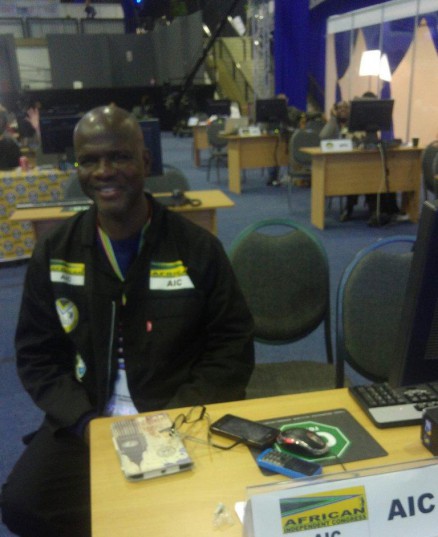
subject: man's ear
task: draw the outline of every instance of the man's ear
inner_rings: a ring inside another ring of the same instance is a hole
[[[143,160],[145,171],[145,175],[148,176],[150,175],[152,162],[152,155],[149,149],[148,148],[144,148],[142,158],[143,156]]]

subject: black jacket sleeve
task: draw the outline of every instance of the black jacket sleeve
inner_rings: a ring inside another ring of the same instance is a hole
[[[75,351],[71,342],[66,336],[57,315],[50,281],[48,261],[44,246],[40,244],[36,248],[27,271],[15,339],[18,374],[24,386],[34,401],[46,414],[48,423],[55,428],[72,427],[84,415],[94,410],[83,386],[76,379],[74,373]]]

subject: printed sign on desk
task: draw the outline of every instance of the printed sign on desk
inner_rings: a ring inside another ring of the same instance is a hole
[[[264,490],[255,489],[248,502],[245,516],[244,537],[282,537],[295,534],[300,537],[438,537],[438,467],[437,458],[408,464],[376,468],[355,473],[328,475],[324,478],[316,478],[309,480],[300,480],[290,484],[281,483]]]

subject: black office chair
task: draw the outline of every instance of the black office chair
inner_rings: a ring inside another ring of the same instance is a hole
[[[425,199],[428,199],[428,193],[431,192],[434,200],[438,197],[438,187],[437,182],[434,178],[438,171],[438,161],[435,162],[435,158],[438,154],[438,140],[435,140],[426,146],[422,155],[422,174],[424,193]]]
[[[335,372],[333,361],[330,322],[330,294],[328,261],[324,247],[311,231],[289,219],[268,219],[256,223],[243,230],[232,243],[230,251],[231,262],[255,322],[255,337],[258,342],[273,345],[284,345],[302,339],[324,323],[325,335],[326,362],[294,361],[275,363],[257,363],[247,389],[247,396],[251,398],[335,388]]]
[[[336,330],[336,364],[338,381],[344,378],[344,363],[348,364],[356,371],[370,381],[379,382],[387,380],[393,356],[394,346],[398,333],[400,318],[412,257],[412,249],[416,236],[403,235],[390,237],[376,242],[360,250],[345,270],[340,280],[337,293]]]
[[[207,181],[210,181],[210,173],[212,164],[215,163],[216,168],[217,182],[220,183],[220,168],[221,164],[227,165],[228,154],[227,151],[227,140],[219,135],[225,128],[225,118],[218,118],[207,126],[207,135],[210,153],[208,161],[207,176]]]

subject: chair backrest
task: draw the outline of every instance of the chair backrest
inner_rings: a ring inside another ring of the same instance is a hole
[[[412,259],[412,249],[416,236],[400,235],[380,240],[359,251],[344,271],[338,286],[336,320],[336,364],[338,377],[344,374],[344,362],[348,363],[355,371],[373,382],[387,381],[393,357],[394,347],[398,332],[403,302]]]
[[[85,195],[81,188],[77,173],[74,169],[71,173],[65,184],[63,194],[63,200],[67,201],[74,200],[89,200],[88,196]]]
[[[438,153],[438,140],[435,140],[426,146],[423,152],[422,157],[422,168],[423,184],[426,196],[428,191],[432,192],[437,198],[438,189],[435,184],[434,176],[436,173],[436,166],[434,163],[435,158]]]
[[[307,147],[319,147],[320,143],[319,132],[316,130],[304,128],[305,129],[296,129],[291,136],[289,144],[289,154],[292,161],[301,165],[311,165],[311,155],[302,152],[300,148]]]
[[[306,336],[320,325],[323,320],[330,324],[329,266],[325,249],[318,239],[311,231],[289,219],[269,219],[255,223],[241,232],[232,243],[230,251],[230,260],[255,322],[255,338],[263,343],[277,344],[293,342]],[[331,358],[331,342],[327,351],[330,362]]]
[[[207,127],[207,134],[208,144],[215,149],[219,149],[224,147],[228,144],[226,138],[220,136],[220,132],[225,130],[225,125],[226,121],[225,118],[218,118],[211,122]]]
[[[145,190],[151,193],[171,192],[175,190],[187,191],[190,190],[190,185],[188,180],[183,173],[175,168],[175,169],[167,169],[163,175],[153,176],[146,177],[144,182]]]

